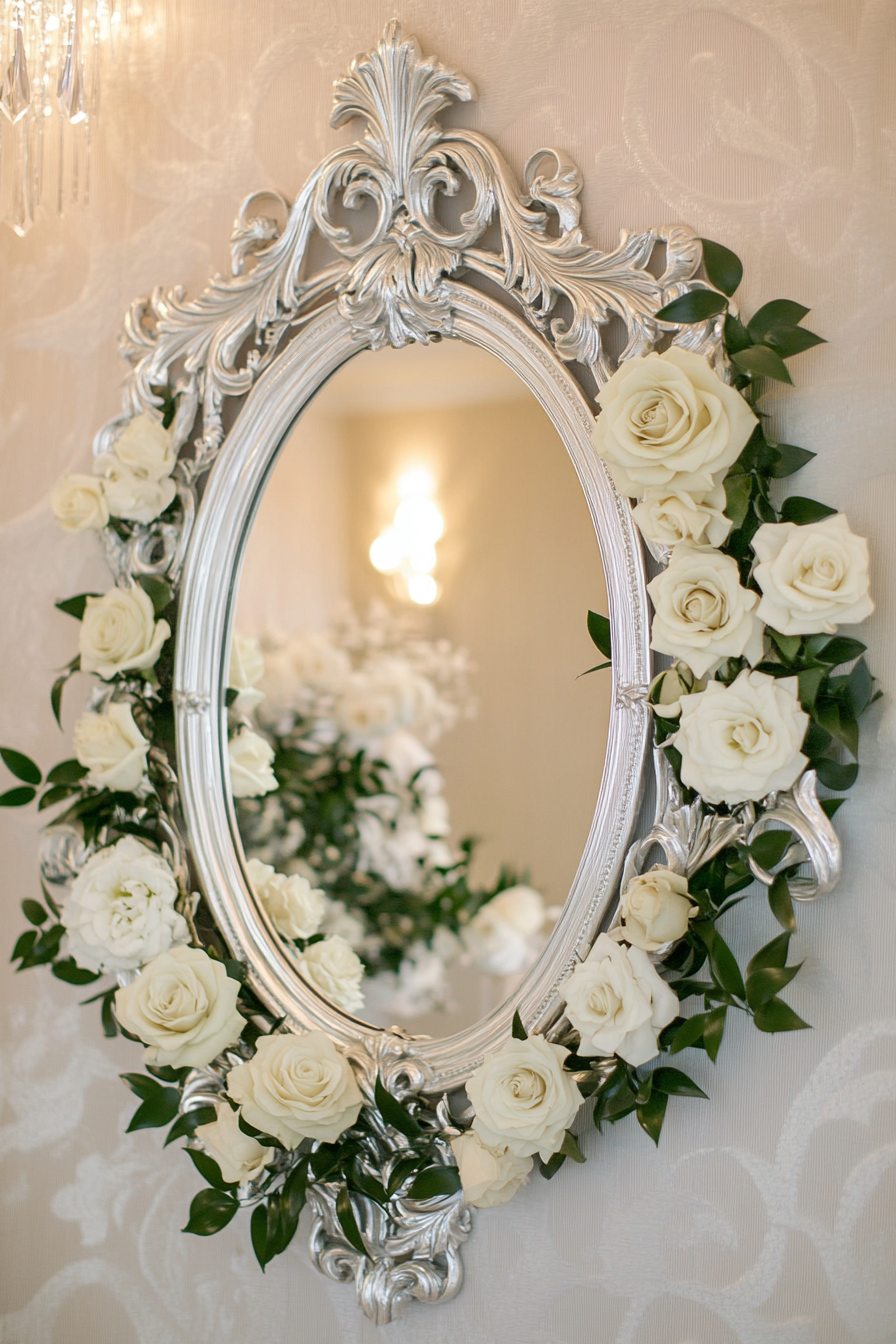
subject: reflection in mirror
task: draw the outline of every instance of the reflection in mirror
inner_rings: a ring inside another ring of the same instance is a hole
[[[587,609],[607,610],[598,547],[585,500],[562,442],[534,395],[500,360],[475,347],[445,340],[437,344],[361,353],[341,368],[297,420],[281,448],[248,540],[236,606],[229,695],[231,781],[249,881],[260,905],[295,957],[297,972],[339,1007],[373,1023],[442,1038],[470,1025],[508,997],[541,949],[566,897],[587,837],[602,774],[609,707],[609,673],[576,679],[596,661],[586,628]]]

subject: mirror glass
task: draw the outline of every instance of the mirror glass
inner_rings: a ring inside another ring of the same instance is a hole
[[[609,712],[610,672],[579,675],[601,660],[587,634],[587,610],[607,611],[598,546],[584,496],[558,431],[524,383],[495,356],[458,340],[359,354],[340,368],[299,416],[281,446],[248,538],[236,601],[228,694],[231,788],[250,887],[303,977],[338,1006],[368,1022],[441,1038],[467,1027],[508,998],[545,943],[569,890],[589,831],[602,774]]]

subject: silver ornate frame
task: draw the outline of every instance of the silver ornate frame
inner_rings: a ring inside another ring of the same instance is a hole
[[[620,878],[639,870],[656,844],[680,871],[690,871],[724,846],[778,819],[793,827],[800,840],[786,860],[808,855],[815,873],[793,894],[809,900],[834,885],[840,868],[836,834],[815,800],[814,777],[807,775],[785,796],[767,799],[758,822],[752,803],[725,818],[705,814],[698,800],[685,808],[673,777],[658,759],[656,821],[640,824],[648,731],[649,627],[643,557],[630,512],[590,447],[591,397],[619,362],[671,340],[705,355],[725,373],[718,319],[679,329],[653,316],[665,303],[708,282],[697,277],[702,248],[690,230],[677,226],[623,235],[617,249],[603,254],[586,243],[579,228],[581,174],[561,151],[540,149],[526,163],[522,190],[495,145],[474,130],[444,130],[434,118],[452,101],[473,98],[470,82],[428,57],[392,21],[374,51],[358,57],[335,87],[333,126],[361,117],[363,138],[333,151],[315,169],[292,206],[270,192],[250,197],[239,212],[232,241],[232,272],[191,301],[176,287],[135,303],[127,317],[121,350],[131,364],[123,415],[100,431],[93,450],[105,452],[134,413],[158,410],[166,387],[178,395],[173,431],[179,447],[201,426],[176,466],[179,520],[137,527],[126,540],[106,529],[107,557],[119,583],[154,573],[181,589],[174,688],[184,845],[172,829],[172,849],[185,877],[191,868],[234,954],[248,961],[254,990],[293,1027],[324,1029],[344,1048],[369,1099],[378,1071],[396,1096],[458,1089],[480,1058],[507,1038],[515,1005],[530,1030],[563,1030],[560,984],[612,916]],[[429,1043],[372,1027],[336,1011],[299,979],[249,895],[228,789],[224,681],[233,602],[245,540],[277,453],[294,420],[324,381],[359,350],[439,338],[465,339],[502,358],[539,398],[571,456],[592,513],[606,577],[613,642],[613,697],[605,771],[588,842],[556,931],[514,998],[464,1034]],[[359,1196],[359,1218],[369,1254],[362,1256],[345,1241],[335,1211],[335,1187],[313,1187],[312,1258],[331,1278],[353,1281],[366,1314],[383,1323],[409,1298],[435,1302],[455,1295],[463,1279],[459,1250],[472,1220],[459,1195],[422,1202],[395,1199],[388,1214]],[[372,1173],[387,1172],[402,1142],[385,1124],[366,1154]],[[333,213],[373,202],[376,222],[359,242]],[[436,207],[466,181],[474,199],[453,227],[439,221]],[[211,1070],[188,1085],[187,1107],[200,1105],[224,1085]],[[314,234],[328,246],[332,258],[314,270],[308,248]],[[260,207],[267,198],[286,216],[282,227]],[[614,359],[605,330],[613,325],[620,349]],[[661,275],[650,270],[664,247]]]

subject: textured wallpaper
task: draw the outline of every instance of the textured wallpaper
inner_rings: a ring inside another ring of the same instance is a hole
[[[51,523],[46,493],[61,471],[85,469],[92,432],[118,408],[117,328],[129,300],[163,281],[200,289],[210,271],[227,268],[229,227],[243,195],[273,185],[292,196],[320,156],[352,132],[329,130],[329,84],[395,13],[426,49],[475,80],[480,101],[449,113],[452,123],[479,126],[495,139],[516,171],[543,144],[565,148],[586,173],[584,227],[597,245],[612,246],[620,229],[679,221],[730,245],[745,259],[744,307],[784,294],[812,306],[810,325],[830,341],[793,362],[796,388],[779,407],[779,434],[820,454],[804,474],[806,493],[839,505],[872,541],[877,612],[862,630],[886,692],[894,691],[896,555],[894,160],[896,153],[896,4],[891,0],[430,0],[169,0],[169,25],[107,92],[91,213],[44,221],[26,240],[0,235],[0,629],[0,738],[51,763],[63,748],[46,700],[53,669],[72,656],[72,623],[52,609],[53,599],[103,584],[103,567],[89,540],[65,538]],[[769,1038],[733,1022],[717,1068],[697,1059],[693,1070],[713,1101],[672,1107],[657,1151],[630,1120],[607,1134],[584,1133],[588,1164],[532,1184],[510,1204],[477,1216],[460,1297],[439,1308],[414,1307],[377,1337],[404,1344],[887,1344],[896,1338],[896,995],[896,834],[893,792],[896,710],[886,701],[866,719],[863,773],[838,821],[845,849],[839,890],[800,911],[795,951],[807,964],[788,997],[813,1031]],[[95,1008],[78,1008],[77,995],[42,972],[2,973],[0,1343],[5,1344],[248,1344],[361,1344],[378,1334],[356,1309],[351,1288],[328,1283],[309,1266],[302,1238],[261,1276],[240,1219],[211,1243],[179,1234],[197,1180],[185,1160],[161,1152],[158,1133],[122,1134],[132,1106],[116,1073],[136,1065],[135,1047],[102,1040]],[[0,818],[4,940],[20,931],[19,899],[34,893],[35,818],[15,812]],[[745,949],[773,936],[772,918],[759,898],[738,921]],[[81,689],[68,690],[70,727]]]

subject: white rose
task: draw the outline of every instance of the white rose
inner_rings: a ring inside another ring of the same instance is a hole
[[[50,495],[50,507],[56,522],[64,531],[79,532],[87,530],[99,530],[106,526],[109,520],[109,511],[102,482],[91,476],[77,474],[61,478],[52,487]]]
[[[310,945],[298,960],[300,974],[330,1002],[348,1012],[355,1012],[364,1007],[364,996],[361,988],[364,972],[363,964],[347,940],[336,933]]]
[[[540,894],[529,887],[519,885],[503,891],[481,906],[462,933],[464,946],[479,968],[490,974],[504,975],[514,974],[526,969],[538,949],[534,940],[541,930],[545,919],[544,905]]]
[[[763,649],[763,625],[754,612],[758,602],[758,594],[741,586],[738,565],[734,559],[711,548],[699,548],[683,542],[673,550],[669,564],[647,587],[656,611],[651,629],[651,649],[683,659],[697,677],[703,677],[728,657],[746,657],[751,664],[760,660]]]
[[[618,1056],[634,1067],[644,1064],[659,1053],[657,1034],[674,1019],[678,1011],[679,1001],[672,988],[661,979],[644,951],[637,947],[624,947],[605,934],[600,934],[584,963],[576,968],[562,987],[566,1000],[566,1015],[581,1037],[579,1052],[584,1055]]]
[[[259,639],[253,636],[234,634],[231,646],[228,681],[228,687],[238,692],[232,707],[238,711],[247,713],[256,708],[264,698],[264,692],[257,689],[257,684],[265,674],[265,660]]]
[[[757,420],[740,393],[720,380],[704,357],[672,345],[664,354],[653,353],[624,361],[602,389],[597,399],[602,409],[592,434],[595,450],[605,461],[621,494],[641,498],[648,489],[667,487],[670,491],[709,492],[721,482],[753,433]]]
[[[797,677],[777,679],[756,671],[743,671],[729,687],[712,680],[701,693],[682,696],[680,726],[671,740],[682,756],[681,777],[686,785],[698,791],[707,802],[735,804],[749,800],[759,800],[772,791],[792,787],[808,761],[800,750],[810,720],[799,704]]]
[[[685,664],[679,662],[660,672],[652,681],[648,689],[648,701],[656,715],[665,718],[677,718],[680,714],[680,700],[682,695],[704,689],[706,683],[702,680],[697,680],[691,671]]]
[[[123,465],[136,475],[148,480],[158,481],[169,476],[173,470],[177,460],[171,433],[163,427],[160,421],[146,413],[142,413],[130,420],[113,445],[113,453]]]
[[[363,920],[348,910],[344,902],[340,900],[332,900],[325,898],[325,907],[320,929],[323,933],[330,935],[339,935],[349,943],[356,951],[363,948],[367,931]]]
[[[753,538],[752,546],[758,561],[754,573],[763,595],[757,612],[767,624],[784,635],[835,633],[840,623],[859,623],[874,611],[874,604],[869,594],[869,557],[867,540],[851,532],[846,516],[839,513],[815,523],[799,526],[793,523],[763,524]]]
[[[186,942],[189,936],[185,919],[173,908],[179,892],[173,872],[161,856],[129,835],[92,856],[75,879],[62,913],[70,951],[77,964],[88,970],[110,972],[135,970],[175,945]]]
[[[259,1038],[253,1059],[230,1070],[227,1081],[228,1094],[238,1103],[247,1122],[263,1133],[270,1135],[292,1150],[307,1138],[332,1143],[357,1120],[363,1100],[351,1067],[346,1059],[323,1032],[311,1032],[306,1034],[278,1033]]]
[[[465,1202],[474,1207],[485,1208],[497,1206],[510,1200],[527,1181],[533,1166],[533,1158],[529,1156],[519,1157],[503,1145],[494,1149],[483,1144],[478,1134],[472,1130],[450,1141],[462,1184]]]
[[[276,872],[274,868],[256,859],[251,859],[246,868],[254,890],[279,933],[289,939],[308,939],[318,932],[326,910],[326,898],[322,889],[314,888],[306,877],[295,874],[288,876]]]
[[[103,478],[103,486],[110,516],[143,524],[151,522],[167,509],[176,495],[176,486],[173,480],[166,477],[159,480],[142,476],[122,465],[112,453],[95,458],[94,471]]]
[[[123,589],[115,587],[99,598],[88,597],[81,625],[79,642],[81,671],[94,673],[107,680],[125,671],[148,671],[158,660],[162,647],[172,632],[166,620],[155,621],[152,601],[141,587]]]
[[[626,887],[620,899],[620,912],[623,923],[622,934],[627,942],[648,953],[655,952],[664,945],[682,938],[687,932],[690,918],[697,912],[697,907],[689,900],[687,878],[664,866],[658,865],[649,871],[633,878]]]
[[[170,949],[146,965],[133,983],[116,991],[115,1008],[119,1023],[148,1046],[146,1056],[149,1062],[161,1066],[202,1068],[238,1039],[246,1022],[236,1008],[240,984],[228,976],[223,964],[211,958],[201,949],[179,945]]]
[[[73,745],[78,762],[89,770],[87,781],[93,787],[127,791],[137,788],[144,776],[149,742],[142,734],[134,720],[130,704],[111,702],[103,713],[84,712],[76,722],[73,733]]]
[[[229,740],[228,749],[232,793],[235,798],[262,796],[279,788],[273,769],[274,750],[268,741],[247,727],[243,727]]]
[[[303,636],[290,642],[286,651],[289,669],[294,676],[318,690],[331,691],[339,687],[350,671],[351,666],[349,658],[345,651],[335,646],[326,634],[319,633]]]
[[[704,496],[700,492],[694,493],[681,489],[675,491],[659,488],[646,490],[641,501],[633,511],[633,517],[644,539],[653,546],[671,548],[685,541],[697,545],[707,544],[719,548],[727,538],[732,527],[732,521],[723,514],[726,502],[724,486],[720,484]]]
[[[475,1113],[473,1128],[486,1146],[495,1149],[506,1148],[516,1156],[523,1157],[538,1153],[545,1162],[560,1148],[566,1130],[574,1119],[582,1100],[575,1082],[561,1066],[569,1050],[547,1042],[540,1036],[534,1035],[525,1040],[512,1039],[497,1053],[487,1056],[467,1082],[467,1092]]]
[[[238,1112],[234,1111],[227,1102],[220,1102],[216,1104],[216,1120],[207,1124],[197,1126],[194,1133],[201,1141],[206,1151],[217,1163],[224,1181],[244,1185],[258,1179],[277,1154],[274,1148],[260,1144],[257,1140],[240,1129]]]

